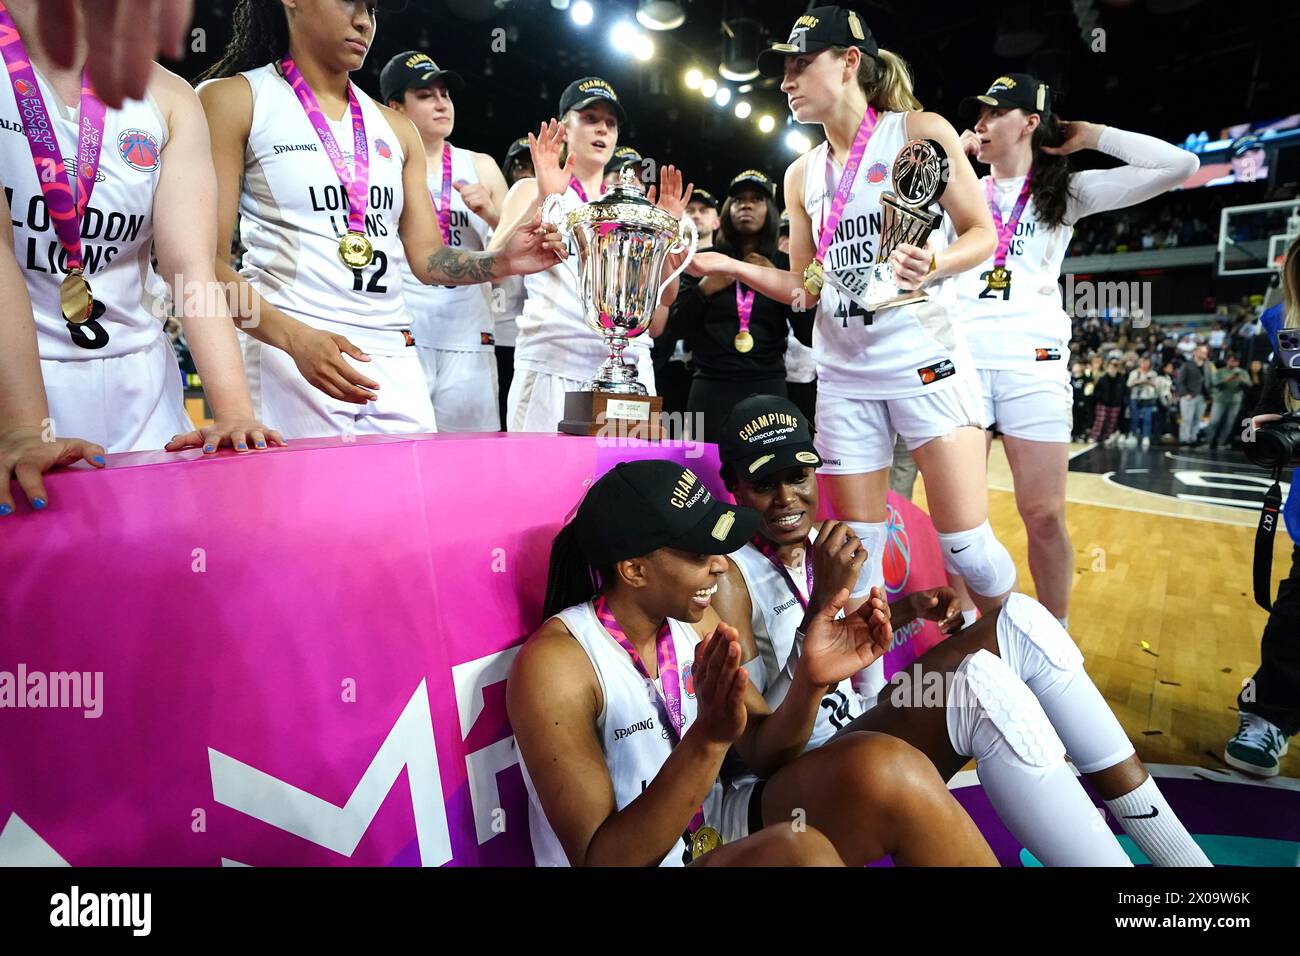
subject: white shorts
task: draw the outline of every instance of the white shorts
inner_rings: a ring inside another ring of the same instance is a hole
[[[100,444],[110,453],[162,449],[172,437],[191,431],[194,427],[185,410],[182,380],[173,348],[160,329],[158,338],[141,351],[116,357],[69,360],[41,360],[40,364],[55,436],[67,438],[76,437]]]
[[[264,424],[279,431],[287,440],[351,435],[429,433],[436,431],[434,412],[416,348],[404,347],[402,351],[382,352],[367,346],[370,362],[359,362],[344,354],[344,359],[369,379],[379,383],[378,398],[363,405],[334,399],[307,382],[288,353],[264,344],[240,332],[245,364],[255,412]]]
[[[940,391],[905,397],[884,399],[852,399],[820,392],[817,401],[815,447],[823,462],[820,472],[833,475],[870,473],[891,467],[896,435],[901,436],[910,451],[964,426],[983,427],[982,411],[977,378],[971,372],[960,372],[959,381]]]
[[[750,835],[750,805],[759,779],[749,774],[724,785],[719,830],[725,844],[734,843]],[[761,807],[755,809],[757,815],[761,820]]]
[[[416,346],[416,350],[428,385],[438,428],[442,432],[496,432],[500,430],[500,415],[498,405],[497,361],[494,351],[456,351]]]
[[[582,390],[584,381],[516,367],[507,400],[507,424],[509,432],[556,432],[564,414],[565,392]],[[652,396],[656,394],[652,360],[647,352],[638,362],[638,378]]]
[[[1032,441],[1068,443],[1071,439],[1073,420],[1073,391],[1062,362],[1044,363],[1056,367],[1049,369],[978,369],[983,394],[984,424],[986,428],[996,425],[999,432],[1010,437]]]

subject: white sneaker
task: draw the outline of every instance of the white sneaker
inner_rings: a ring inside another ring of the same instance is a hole
[[[1149,450],[1150,446],[1150,437],[1143,437],[1141,440],[1141,449],[1144,451]]]
[[[1104,445],[1107,447],[1114,447],[1117,443],[1119,437],[1118,433],[1113,433],[1105,439]]]

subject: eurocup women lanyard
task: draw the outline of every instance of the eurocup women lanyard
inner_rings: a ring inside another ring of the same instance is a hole
[[[755,295],[755,290],[746,288],[737,280],[735,284],[735,293],[736,303],[739,320],[739,330],[734,339],[734,346],[738,352],[747,353],[753,348],[754,340],[749,330]]]
[[[1009,289],[1012,274],[1005,267],[1010,244],[1027,203],[1030,191],[1031,173],[1027,173],[1018,197],[1005,224],[996,197],[993,177],[989,176],[985,181],[986,198],[995,224],[998,240],[994,256],[994,268],[988,275],[988,285],[990,290],[1003,291]]]
[[[869,105],[851,147],[834,196],[829,213],[822,223],[814,260],[804,270],[804,288],[812,295],[819,295],[824,285],[824,271],[823,262],[828,251],[848,200],[863,157],[877,122],[877,114]],[[827,156],[828,165],[830,161],[828,145]]]
[[[41,92],[37,78],[14,21],[4,5],[0,2],[0,54],[4,58],[20,115],[24,117],[24,131],[44,197],[59,242],[65,252],[68,271],[60,286],[60,307],[65,320],[76,325],[90,319],[93,305],[91,288],[85,277],[81,227],[97,178],[107,111],[105,105],[95,96],[88,77],[83,73],[80,97],[80,115],[75,198],[49,112]]]
[[[452,157],[450,144],[444,143],[442,155],[442,174],[441,199],[431,196],[435,209],[444,246],[451,247],[450,213],[451,211]]]
[[[790,574],[789,570],[781,559],[777,548],[760,535],[755,535],[751,542],[776,568],[781,575],[789,589],[799,602],[802,609],[806,611],[808,606],[808,598],[801,593]],[[804,566],[808,595],[811,595],[813,587],[813,578],[812,547],[811,540],[806,538],[804,545]]]
[[[681,702],[680,675],[669,622],[665,620],[656,636],[656,655],[663,693],[660,699],[669,718],[667,727],[676,742],[680,742],[684,729]],[[593,605],[598,620],[605,629],[628,654],[639,673],[654,686],[643,662],[611,611],[603,594],[594,598]],[[699,830],[703,821],[703,808],[699,807],[690,824],[689,830],[693,833]]]
[[[590,202],[584,188],[581,183],[575,175],[571,175],[569,185],[577,194],[584,203]],[[602,183],[601,195],[603,196],[606,190]]]
[[[350,170],[315,96],[293,59],[286,56],[279,64],[280,71],[295,93],[346,191],[349,206],[348,231],[339,242],[339,255],[345,265],[354,270],[367,268],[374,259],[373,247],[365,234],[365,220],[369,189],[368,141],[362,107],[350,82],[348,94],[354,137],[354,168]]]

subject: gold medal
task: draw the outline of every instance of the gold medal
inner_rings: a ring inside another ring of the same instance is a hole
[[[814,259],[805,269],[803,275],[803,284],[806,291],[812,295],[819,295],[824,285],[824,274],[822,264]]]
[[[90,317],[93,305],[93,299],[90,287],[81,270],[77,269],[70,272],[61,283],[60,292],[61,311],[68,322],[75,324],[85,323]]]
[[[706,825],[699,828],[693,835],[691,849],[692,860],[698,859],[708,852],[724,844],[720,833],[715,829]]]
[[[364,234],[357,232],[348,232],[339,240],[339,255],[345,265],[354,270],[359,270],[367,267],[374,261],[374,251],[371,243]]]
[[[1010,283],[1011,275],[1009,271],[1005,267],[1000,266],[993,268],[988,281],[990,289],[1001,291],[1007,289]]]
[[[746,330],[738,333],[734,338],[734,345],[737,351],[741,353],[746,353],[752,350],[754,343],[752,335]]]

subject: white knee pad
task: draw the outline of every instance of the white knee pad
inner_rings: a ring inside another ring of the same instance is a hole
[[[1078,647],[1048,610],[1027,595],[1015,593],[1008,596],[997,621],[998,650],[1003,661],[1031,691],[1067,748],[1070,758],[1081,773],[1091,773],[1108,768],[1132,756],[1135,750],[1111,709],[1083,667],[1084,659]]]
[[[945,568],[949,573],[960,575],[975,594],[986,596],[1002,595],[1015,587],[1016,571],[1014,563],[1005,547],[998,541],[986,519],[979,527],[961,532],[937,534],[942,549]]]
[[[851,595],[854,599],[868,597],[871,587],[878,587],[885,597],[885,586],[883,566],[884,550],[887,543],[888,522],[875,522],[845,521],[847,525],[859,539],[868,552],[868,558],[860,570],[858,581]]]
[[[1066,673],[1077,671],[1082,667],[1084,660],[1082,653],[1057,620],[1045,607],[1029,596],[1021,593],[1011,593],[1007,598],[1000,613],[997,625],[997,636],[1000,655],[1012,670],[1026,681],[1044,665]]]
[[[980,760],[1011,759],[1035,768],[1048,768],[1063,763],[1065,748],[1033,693],[1001,659],[983,649],[966,658],[955,672],[946,712],[950,741],[958,754]]]

